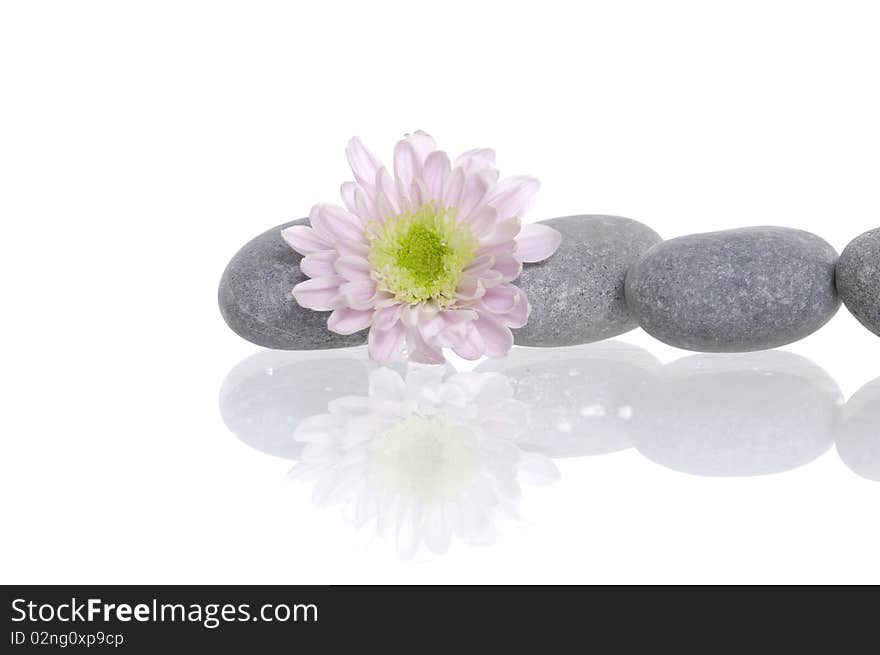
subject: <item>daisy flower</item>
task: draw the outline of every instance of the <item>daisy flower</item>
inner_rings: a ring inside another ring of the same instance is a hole
[[[513,344],[512,329],[525,325],[531,308],[523,291],[511,283],[521,272],[523,263],[542,261],[554,253],[562,237],[549,226],[521,223],[521,216],[540,185],[536,179],[523,176],[499,179],[494,152],[487,149],[470,150],[452,161],[425,132],[417,132],[401,140],[394,149],[393,174],[355,138],[349,142],[346,152],[355,180],[343,183],[341,193],[345,207],[321,203],[312,208],[309,226],[293,226],[281,231],[286,242],[303,257],[299,267],[310,278],[294,287],[293,296],[301,306],[318,311],[331,311],[327,328],[338,334],[351,334],[368,328],[369,356],[382,364],[394,360],[405,343],[413,362],[444,363],[443,348],[448,347],[464,359],[505,356]]]
[[[436,554],[447,552],[454,537],[471,545],[486,545],[496,540],[498,520],[517,517],[522,482],[541,484],[558,480],[558,468],[544,455],[523,452],[514,441],[528,428],[529,418],[527,405],[513,398],[513,389],[507,377],[497,373],[451,373],[444,367],[411,364],[405,377],[385,366],[370,373],[368,396],[346,396],[328,403],[328,413],[305,418],[295,429],[294,439],[305,444],[300,461],[290,473],[291,478],[314,482],[314,501],[321,506],[342,506],[344,513],[361,531],[395,540],[401,560],[413,557],[422,546]]]

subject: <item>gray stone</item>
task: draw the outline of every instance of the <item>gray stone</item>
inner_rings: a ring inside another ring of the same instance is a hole
[[[880,227],[858,237],[845,248],[838,262],[836,274],[837,288],[842,300],[850,312],[866,327],[875,334],[880,335]]]
[[[660,370],[660,362],[645,350],[625,343],[608,341],[601,343],[549,350],[545,349],[515,347],[503,358],[487,360],[476,368],[480,372],[492,371],[501,373],[509,378],[514,389],[514,397],[528,406],[530,419],[528,428],[516,441],[523,449],[538,452],[551,457],[573,457],[605,454],[630,448],[632,423],[639,412],[640,399],[638,390],[642,384]]]
[[[221,314],[231,329],[245,339],[263,347],[290,350],[326,349],[360,345],[366,342],[367,331],[345,336],[330,332],[327,327],[328,312],[318,312],[300,307],[292,296],[293,286],[308,278],[300,271],[299,264],[302,257],[283,241],[280,231],[288,226],[308,223],[307,219],[300,219],[270,229],[252,240],[239,250],[226,267],[220,282],[218,295]]]
[[[848,401],[844,409],[844,416],[836,440],[837,451],[843,462],[856,474],[873,481],[880,481],[880,377],[861,389]]]
[[[742,352],[774,348],[806,337],[829,321],[841,304],[833,282],[837,253],[827,242],[810,233],[782,227],[753,227],[676,238],[653,247],[629,271],[626,282],[626,300],[641,326],[654,337],[670,345],[690,350],[710,352]]]
[[[528,323],[522,328],[513,331],[516,344],[528,346],[565,346],[583,344],[617,336],[638,327],[627,308],[624,299],[624,281],[627,270],[647,249],[661,241],[661,237],[647,226],[627,218],[598,215],[579,215],[551,219],[541,222],[562,232],[562,241],[557,252],[545,262],[525,265],[521,275],[515,282],[528,296],[532,309]]]
[[[709,476],[748,476],[778,473],[795,468],[816,459],[831,447],[844,400],[838,386],[825,371],[805,358],[781,350],[734,355],[706,354],[690,356],[668,365],[639,390],[638,410],[634,417],[632,438],[637,451],[656,463],[683,473]]]
[[[302,419],[328,412],[328,403],[345,395],[367,395],[369,371],[373,368],[363,348],[325,352],[303,352],[261,351],[243,360],[229,372],[221,388],[219,399],[221,416],[228,429],[249,446],[272,455],[292,459],[298,458],[305,444],[293,440],[294,430]]]

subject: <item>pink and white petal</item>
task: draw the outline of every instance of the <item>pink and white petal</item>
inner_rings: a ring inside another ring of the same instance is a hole
[[[513,310],[519,299],[519,290],[513,285],[509,283],[504,283],[487,290],[482,299],[482,304],[490,311],[496,314],[505,314]]]
[[[355,193],[355,203],[356,211],[352,213],[356,213],[363,221],[368,222],[371,220],[379,220],[380,216],[378,211],[374,192],[370,193],[359,186]]]
[[[384,195],[391,207],[392,215],[396,215],[400,213],[401,209],[401,201],[396,184],[387,169],[382,167],[377,174],[376,183],[377,205],[379,204],[379,199]]]
[[[328,230],[338,239],[343,239],[356,242],[359,241],[366,243],[366,237],[364,231],[364,226],[365,222],[359,217],[343,208],[332,204],[325,204],[320,206],[319,216],[323,223],[323,227]]]
[[[470,323],[466,325],[464,330],[450,330],[442,336],[457,355],[467,360],[476,360],[483,356],[485,349],[485,344],[482,337],[479,332],[473,324]]]
[[[485,204],[481,204],[480,206],[472,210],[467,220],[468,225],[472,234],[479,239],[487,235],[493,230],[497,220],[497,210],[492,206]]]
[[[540,186],[539,180],[525,176],[518,176],[501,180],[486,200],[497,209],[501,220],[520,216],[524,213]]]
[[[373,324],[375,328],[382,330],[388,330],[400,320],[402,306],[399,304],[394,304],[376,310],[373,316]]]
[[[370,326],[373,312],[370,310],[356,310],[346,307],[342,307],[334,310],[328,319],[328,329],[335,333],[343,335],[349,335],[360,331]]]
[[[422,336],[426,339],[432,339],[442,332],[457,324],[476,319],[476,313],[471,310],[461,310],[448,309],[439,311],[433,316],[424,320],[420,324],[420,329]]]
[[[407,329],[406,336],[406,341],[409,352],[409,359],[414,362],[425,364],[442,364],[446,361],[443,355],[441,348],[423,338],[418,326]]]
[[[418,178],[413,182],[412,197],[414,206],[420,206],[433,200],[430,193],[429,193],[425,182],[422,178]]]
[[[531,263],[543,261],[555,253],[561,242],[562,237],[560,232],[547,225],[537,224],[524,224],[515,240],[516,244],[515,256],[522,262]]]
[[[339,287],[339,292],[346,305],[354,309],[363,310],[374,309],[374,298],[376,290],[376,284],[372,279],[353,281],[346,281],[340,277],[341,283]]]
[[[342,184],[340,188],[340,194],[347,210],[352,213],[358,215],[358,210],[356,202],[356,195],[357,191],[360,187],[356,182],[348,181]]]
[[[294,225],[281,230],[282,237],[287,244],[297,252],[303,255],[307,255],[328,250],[332,248],[330,242],[322,238],[313,228],[303,225]]]
[[[441,207],[458,207],[460,197],[464,186],[465,178],[464,171],[460,168],[453,168],[444,185],[443,192],[440,202]]]
[[[293,289],[293,295],[299,305],[305,308],[320,311],[328,311],[343,306],[339,297],[340,285],[344,280],[337,276],[325,276],[307,280],[299,283]]]
[[[389,330],[380,330],[374,327],[370,329],[368,337],[368,351],[372,359],[381,364],[388,364],[398,355],[402,347],[406,333],[404,326],[400,322],[396,322]]]
[[[486,290],[482,283],[479,275],[475,274],[464,274],[460,280],[456,288],[456,298],[461,301],[468,302],[475,300],[483,296]]]
[[[463,168],[466,172],[470,173],[480,171],[484,171],[497,180],[498,176],[497,170],[495,170],[496,158],[494,150],[483,148],[479,149],[473,149],[461,154],[454,162],[454,166]]]
[[[480,313],[478,319],[472,323],[479,333],[485,345],[485,354],[491,357],[502,357],[508,353],[513,344],[513,335],[511,331],[498,320],[490,314],[484,313]]]
[[[361,281],[370,279],[371,266],[368,260],[362,257],[351,255],[346,255],[338,258],[335,262],[335,272],[349,281]]]
[[[374,307],[377,309],[382,309],[399,304],[394,295],[386,291],[378,290],[378,288],[376,294],[374,297]]]
[[[370,249],[369,243],[365,241],[353,241],[345,239],[340,239],[335,242],[335,248],[341,256],[354,256],[364,258],[368,256]]]
[[[363,187],[371,192],[374,189],[376,177],[379,170],[382,166],[381,162],[369,151],[357,137],[350,140],[346,149],[346,154],[353,173],[357,182]]]
[[[531,307],[526,295],[521,289],[517,288],[518,294],[518,298],[514,308],[503,316],[499,317],[506,326],[514,329],[523,327],[527,322],[531,312]]]
[[[480,281],[483,287],[488,290],[489,289],[504,283],[505,281],[502,275],[499,271],[494,269],[482,275]]]
[[[422,174],[422,164],[416,151],[412,144],[407,138],[397,143],[394,151],[393,166],[394,174],[400,194],[411,201],[413,200],[413,181]]]
[[[482,174],[477,173],[475,174],[465,174],[463,186],[457,205],[459,222],[468,221],[475,210],[479,210],[484,199],[491,185],[490,181]]]
[[[451,172],[451,167],[449,159],[445,152],[441,151],[433,151],[426,159],[424,164],[422,177],[430,200],[440,203],[443,197],[443,191],[445,187],[447,179]]]
[[[488,250],[502,244],[508,244],[513,245],[516,235],[521,231],[521,222],[519,218],[514,217],[509,219],[503,220],[495,225],[495,228],[487,235],[480,239],[480,250],[478,250],[477,255],[483,254]]]
[[[402,323],[405,327],[410,328],[417,326],[419,321],[419,309],[417,306],[409,305],[402,305],[400,319]]]
[[[495,256],[488,253],[477,256],[468,266],[463,269],[463,272],[467,274],[479,275],[488,271],[493,268]]]
[[[510,282],[518,278],[522,271],[523,266],[522,262],[509,252],[499,252],[495,257],[493,268],[502,275],[505,282]]]
[[[424,163],[429,154],[436,150],[436,141],[429,135],[421,130],[417,130],[413,134],[407,135],[407,139],[414,149],[417,155],[420,166]]]
[[[334,250],[326,250],[311,253],[305,256],[300,262],[300,270],[310,278],[314,278],[328,276],[332,276],[336,274],[336,270],[334,264],[340,255]]]

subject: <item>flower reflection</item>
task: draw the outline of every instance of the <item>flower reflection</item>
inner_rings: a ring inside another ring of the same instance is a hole
[[[477,545],[491,544],[497,536],[496,522],[503,517],[516,517],[521,482],[550,482],[559,478],[558,470],[547,457],[522,451],[514,442],[528,427],[528,407],[514,398],[510,380],[498,373],[452,373],[443,367],[411,365],[404,376],[389,368],[378,368],[370,374],[367,396],[344,396],[328,403],[327,413],[304,419],[295,430],[294,439],[305,444],[300,461],[291,472],[291,477],[315,482],[314,499],[318,505],[342,505],[347,516],[358,526],[395,540],[400,557],[411,558],[423,546],[437,555],[448,550],[454,536],[465,543]]]

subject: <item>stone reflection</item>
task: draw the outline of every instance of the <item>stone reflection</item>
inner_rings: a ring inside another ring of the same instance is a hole
[[[524,447],[554,457],[571,457],[606,454],[632,447],[632,425],[641,404],[644,385],[660,371],[660,362],[645,350],[622,342],[606,341],[599,343],[567,348],[514,348],[505,358],[486,361],[478,367],[478,371],[498,371],[508,376],[515,389],[515,398],[530,405],[532,421],[529,431],[519,438]]]
[[[705,354],[686,357],[664,367],[660,374],[641,388],[632,438],[639,452],[660,465],[686,473],[708,476],[749,476],[779,473],[806,464],[826,452],[832,444],[842,402],[841,391],[825,371],[804,358],[781,350],[733,355]]]
[[[779,473],[807,464],[825,453],[835,441],[840,458],[855,474],[880,481],[880,379],[862,388],[844,408],[839,388],[823,369],[802,357],[784,351],[693,355],[664,366],[641,348],[613,341],[578,347],[554,349],[514,348],[506,358],[482,362],[473,372],[455,372],[452,367],[401,363],[390,368],[369,363],[364,349],[322,352],[264,351],[246,359],[230,372],[219,394],[224,423],[246,444],[272,455],[299,460],[289,475],[312,484],[315,503],[339,508],[358,528],[393,539],[402,558],[410,558],[422,550],[443,554],[454,541],[485,545],[497,539],[499,520],[516,516],[523,483],[555,481],[560,475],[550,459],[611,453],[632,447],[655,463],[680,472],[705,476],[753,476]]]
[[[873,481],[880,481],[880,377],[861,389],[848,401],[836,440],[837,452],[845,464],[856,474]]]

